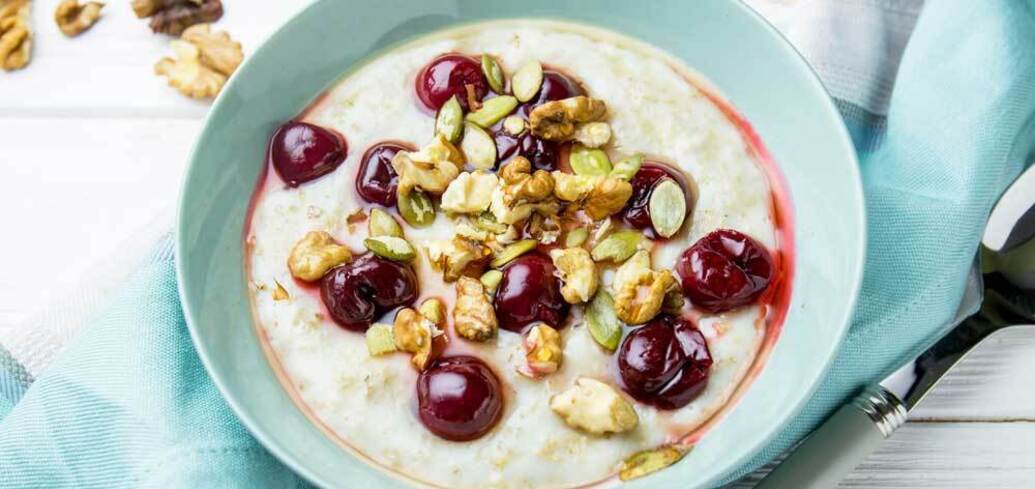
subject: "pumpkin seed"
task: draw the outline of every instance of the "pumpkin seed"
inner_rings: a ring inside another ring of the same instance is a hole
[[[517,107],[518,101],[515,97],[507,95],[502,95],[490,99],[484,100],[481,108],[466,115],[466,120],[487,129],[508,115]]]
[[[441,325],[445,320],[445,306],[438,298],[429,298],[422,303],[419,308],[419,313],[426,319],[437,325]]]
[[[480,277],[480,281],[489,293],[493,293],[499,285],[502,279],[502,272],[498,270],[488,270]]]
[[[532,238],[518,241],[507,246],[497,253],[489,265],[494,268],[499,268],[526,253],[536,248],[538,242]]]
[[[373,323],[367,330],[365,334],[366,345],[370,356],[376,356],[392,352],[397,350],[394,340],[394,334],[392,325],[380,323]]]
[[[391,236],[378,236],[368,238],[364,240],[364,245],[368,250],[381,257],[396,261],[409,261],[415,258],[416,253],[412,246],[403,238]]]
[[[588,229],[584,227],[574,229],[568,232],[565,237],[565,247],[569,248],[581,246],[587,239],[589,235]]]
[[[484,212],[478,216],[474,223],[479,228],[494,234],[503,234],[508,230],[509,226],[498,222],[495,217],[491,212]]]
[[[435,131],[443,136],[449,141],[453,143],[457,142],[461,136],[463,119],[463,110],[455,94],[440,108],[436,118],[435,127]]]
[[[503,124],[503,129],[510,135],[515,137],[520,135],[526,130],[526,122],[522,117],[515,115],[511,115],[504,119]]]
[[[464,154],[467,162],[477,169],[486,170],[492,169],[495,165],[497,153],[495,142],[482,128],[467,121],[464,125],[464,135],[461,145],[461,150]]]
[[[609,235],[594,246],[591,252],[592,259],[597,262],[604,261],[611,261],[617,263],[623,262],[635,253],[643,235],[639,231],[629,230],[622,230]]]
[[[402,228],[396,220],[387,212],[378,208],[372,208],[370,212],[368,227],[368,235],[372,237],[377,236],[392,236],[401,238],[404,236]]]
[[[632,179],[638,172],[643,162],[643,155],[634,155],[623,159],[616,163],[610,173],[610,176],[622,179],[627,181]]]
[[[616,350],[622,337],[622,324],[615,312],[613,299],[606,291],[600,290],[594,297],[585,311],[586,324],[592,337],[599,345],[612,352]]]
[[[504,75],[502,69],[495,59],[487,54],[483,54],[481,58],[481,68],[488,82],[490,89],[497,94],[503,94],[504,86]]]
[[[666,178],[656,184],[651,193],[648,208],[650,217],[654,230],[661,236],[667,238],[672,236],[678,232],[684,223],[686,215],[686,204],[685,195],[680,185],[670,178]]]
[[[397,197],[397,207],[401,215],[406,222],[412,226],[417,227],[423,227],[432,223],[435,218],[435,210],[431,200],[423,191],[413,190],[408,194],[404,195],[400,192]]]
[[[689,452],[689,448],[682,449],[670,446],[660,448],[642,451],[635,453],[623,461],[619,473],[619,477],[622,481],[626,481],[652,473],[667,467],[679,461]]]
[[[539,92],[543,79],[543,72],[542,67],[538,61],[532,61],[520,68],[513,76],[511,80],[511,90],[520,102],[528,102]]]
[[[589,176],[607,176],[612,170],[612,165],[607,155],[603,150],[588,148],[579,144],[577,144],[572,147],[569,160],[571,166],[576,175]]]

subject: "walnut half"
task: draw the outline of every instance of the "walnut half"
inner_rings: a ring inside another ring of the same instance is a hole
[[[641,249],[616,270],[612,286],[614,292],[615,312],[619,319],[628,324],[632,325],[645,323],[656,316],[664,306],[672,308],[681,296],[678,282],[669,270],[655,271],[651,269],[649,252]]]
[[[595,294],[599,283],[596,267],[588,251],[580,247],[573,247],[565,249],[555,249],[550,251],[550,256],[555,266],[560,273],[564,284],[561,289],[561,293],[566,302],[576,304],[590,301]]]
[[[548,102],[533,109],[529,116],[529,122],[532,134],[542,139],[553,141],[565,141],[573,138],[576,130],[576,124],[600,121],[606,114],[606,104],[601,100],[583,96],[577,96],[570,98]]]
[[[72,37],[78,35],[91,27],[100,17],[104,4],[97,2],[90,2],[80,5],[77,0],[64,0],[58,6],[55,12],[55,21],[62,33],[67,36]]]
[[[419,370],[424,370],[435,357],[434,339],[443,335],[444,317],[445,319],[444,307],[441,302],[436,299],[428,299],[420,306],[420,312],[410,308],[400,309],[395,318],[393,330],[396,347],[400,350],[411,354],[411,363]]]
[[[30,0],[0,0],[0,65],[6,72],[22,68],[27,65],[31,57],[32,33],[29,24]]]
[[[491,249],[479,242],[468,238],[458,236],[450,240],[432,240],[427,242],[425,246],[429,261],[434,269],[443,271],[443,279],[447,282],[455,281],[464,275],[479,276],[490,260],[492,255]]]
[[[474,341],[486,341],[496,336],[498,329],[498,324],[494,309],[490,301],[483,285],[479,280],[468,277],[460,277],[456,284],[457,300],[453,310],[454,326],[457,333],[463,338]]]
[[[337,243],[330,234],[323,231],[311,231],[295,244],[290,253],[288,260],[288,268],[294,277],[300,280],[311,282],[318,280],[330,269],[340,264],[350,261],[352,256],[348,248]]]
[[[176,58],[163,58],[155,65],[155,72],[168,78],[169,84],[185,95],[194,98],[206,98],[213,97],[219,93],[229,76],[236,68],[244,57],[240,44],[233,41],[224,31],[212,32],[207,24],[192,27],[184,32],[183,39],[174,41],[172,45]]]
[[[597,435],[626,432],[635,429],[638,424],[638,415],[631,405],[608,384],[591,378],[581,377],[575,380],[574,386],[552,397],[550,401],[550,408],[570,426],[578,430]]]
[[[554,194],[559,200],[576,203],[582,208],[591,219],[598,220],[605,218],[621,210],[632,195],[632,187],[630,183],[617,177],[576,175],[558,171],[554,171],[552,175],[555,182]]]
[[[220,0],[133,0],[131,4],[133,10],[138,18],[151,17],[150,26],[153,32],[178,36],[189,27],[201,23],[210,23],[220,19],[223,14],[223,7]]]

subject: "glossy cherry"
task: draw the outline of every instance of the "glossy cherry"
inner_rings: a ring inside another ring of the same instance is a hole
[[[684,178],[674,169],[663,164],[651,162],[645,162],[637,173],[630,181],[634,192],[619,215],[631,227],[644,230],[649,238],[654,239],[658,237],[653,227],[649,211],[649,201],[654,187],[664,178],[671,178],[681,186],[685,196],[690,195]],[[689,198],[687,204],[687,213],[691,211]]]
[[[529,325],[538,322],[544,322],[556,328],[564,326],[569,307],[560,292],[562,286],[550,257],[537,253],[529,253],[514,260],[503,269],[503,277],[494,296],[494,306],[500,327],[507,330],[520,333]]]
[[[754,302],[768,287],[774,275],[773,259],[765,246],[749,236],[734,230],[720,229],[703,237],[683,253],[677,265],[677,271],[681,278],[683,292],[691,301],[694,306],[712,312],[722,312]]]
[[[521,105],[518,109],[518,113],[526,117],[536,107],[550,101],[554,101],[581,95],[585,95],[585,92],[579,84],[571,78],[559,72],[550,70],[544,70],[543,75],[543,80],[540,91],[533,99]]]
[[[663,409],[677,409],[687,404],[699,395],[706,386],[712,359],[703,335],[687,319],[662,314],[643,326],[636,329],[625,338],[618,351],[618,370],[623,387],[629,394],[641,401]]]
[[[528,131],[516,137],[507,133],[501,129],[494,131],[494,138],[496,143],[499,162],[505,162],[517,155],[525,156],[531,162],[534,170],[539,169],[550,171],[556,170],[558,164],[559,148],[557,143],[540,139],[533,136]]]
[[[418,294],[418,283],[414,271],[408,266],[372,255],[366,255],[354,261],[335,268],[327,272],[321,280],[321,298],[333,320],[346,329],[363,332],[371,323],[390,310],[401,306],[412,305]]]
[[[455,94],[464,110],[468,109],[468,95],[466,86],[472,85],[475,97],[479,101],[483,99],[489,90],[488,83],[484,76],[479,62],[469,57],[457,54],[446,54],[436,58],[423,68],[416,78],[415,85],[417,96],[424,106],[430,110],[436,111]]]
[[[282,179],[290,186],[294,187],[331,172],[343,162],[347,155],[347,144],[344,139],[333,132],[318,126],[303,122],[290,121],[280,126],[271,137],[268,156],[273,166]]]
[[[388,207],[396,206],[397,192],[398,176],[391,164],[392,158],[400,151],[408,151],[412,149],[401,144],[389,142],[382,142],[370,147],[363,155],[357,175],[356,182],[357,193],[367,202],[379,204]]]
[[[501,383],[491,369],[479,359],[469,356],[455,356],[439,359],[420,374],[417,380],[418,415],[421,421],[429,431],[442,438],[453,441],[466,441],[479,438],[492,429],[501,417],[503,404]]]

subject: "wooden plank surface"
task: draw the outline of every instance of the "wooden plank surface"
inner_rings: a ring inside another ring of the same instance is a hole
[[[168,37],[151,35],[145,22],[134,18],[127,2],[110,2],[100,23],[76,40],[60,36],[51,19],[57,0],[36,0],[34,8],[35,56],[28,69],[11,74],[0,73],[0,173],[0,216],[7,232],[0,265],[0,328],[12,326],[48,302],[48,296],[78,282],[101,263],[109,263],[129,241],[172,211],[186,159],[209,104],[182,97],[151,72],[155,61],[169,53]],[[972,356],[923,403],[914,418],[839,486],[845,488],[1035,488],[1035,389],[1031,377],[1035,369],[1035,332],[1028,330],[1002,335]],[[225,0],[227,14],[216,26],[227,30],[251,52],[277,25],[308,2],[265,2]],[[733,487],[748,488],[764,473],[764,469]]]

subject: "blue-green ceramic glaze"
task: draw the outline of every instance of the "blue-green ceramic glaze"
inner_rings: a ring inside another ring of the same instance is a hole
[[[710,487],[756,453],[798,412],[820,380],[846,331],[859,286],[865,239],[862,196],[853,147],[831,100],[807,65],[773,28],[742,4],[732,0],[657,0],[636,3],[625,0],[488,2],[480,0],[384,0],[377,2],[326,0],[316,2],[288,22],[245,62],[216,101],[196,146],[181,195],[178,226],[177,261],[182,302],[195,346],[217,386],[251,432],[276,456],[310,481],[326,487],[402,487],[403,483],[368,466],[323,435],[292,402],[275,377],[253,328],[243,270],[242,233],[251,195],[263,166],[267,138],[278,124],[292,117],[357,62],[402,42],[457,23],[504,18],[550,18],[601,26],[648,42],[680,58],[712,82],[753,125],[785,175],[793,202],[797,265],[790,308],[782,334],[765,369],[730,414],[700,442],[689,456],[673,467],[627,484],[631,487]]]

